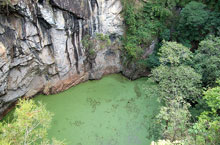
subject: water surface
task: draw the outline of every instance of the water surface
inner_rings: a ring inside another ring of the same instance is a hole
[[[48,110],[54,114],[51,127],[49,131],[49,136],[50,138],[54,137],[60,140],[65,139],[65,142],[70,145],[149,145],[151,141],[149,134],[149,129],[153,124],[152,120],[155,116],[159,105],[157,101],[157,96],[154,89],[155,85],[147,80],[147,78],[139,79],[135,81],[131,81],[120,75],[108,75],[101,80],[93,81],[89,81],[76,86],[64,92],[54,95],[45,96],[41,95],[37,96],[34,100],[41,101],[46,104]]]

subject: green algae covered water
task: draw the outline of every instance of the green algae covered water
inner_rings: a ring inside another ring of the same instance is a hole
[[[159,109],[159,104],[157,101],[157,94],[153,83],[144,78],[134,81],[129,80],[120,75],[115,74],[107,76],[100,80],[94,81],[89,81],[76,86],[66,91],[59,94],[46,96],[42,95],[37,96],[34,100],[41,101],[46,105],[48,110],[54,114],[51,127],[49,131],[49,136],[50,138],[54,137],[60,140],[64,140],[69,145],[149,145],[152,139],[149,135],[150,131],[149,129],[153,124],[153,119]]]

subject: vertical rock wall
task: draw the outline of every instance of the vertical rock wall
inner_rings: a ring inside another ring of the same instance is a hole
[[[120,0],[39,0],[13,0],[13,8],[9,8],[10,14],[0,13],[0,115],[11,104],[21,97],[30,97],[40,92],[47,94],[57,93],[88,79],[99,79],[105,74],[121,72],[119,43],[117,41],[117,37],[123,34],[122,21],[120,14],[121,8]],[[82,41],[86,35],[95,39],[97,33],[102,33],[110,36],[111,41],[111,45],[102,47],[97,39],[94,49],[96,54],[92,61],[88,57],[88,51],[83,45]]]

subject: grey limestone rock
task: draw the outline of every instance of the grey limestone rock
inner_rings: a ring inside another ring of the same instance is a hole
[[[19,0],[13,0],[14,7],[13,12],[9,15],[0,14],[0,115],[14,102],[21,97],[31,97],[40,92],[47,94],[56,93],[60,92],[89,79],[99,79],[104,75],[112,73],[117,73],[123,70],[120,61],[120,51],[117,47],[113,45],[100,49],[99,43],[95,43],[96,54],[92,61],[88,59],[88,53],[82,42],[85,36],[89,36],[95,38],[96,33],[102,33],[108,35],[123,35],[123,21],[120,15],[121,7],[120,0],[51,0],[51,4],[44,0],[39,1]]]

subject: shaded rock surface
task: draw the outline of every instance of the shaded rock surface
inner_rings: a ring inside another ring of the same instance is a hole
[[[103,33],[107,35],[116,37],[123,34],[122,19],[119,14],[121,11],[121,4],[119,0],[53,0],[49,1],[45,0],[17,0],[12,2],[14,6],[10,10],[10,15],[0,13],[0,115],[11,104],[21,97],[30,97],[40,92],[46,94],[57,93],[86,80],[91,79],[100,79],[103,75],[111,73],[117,73],[123,70],[120,61],[120,51],[116,39],[112,39],[112,45],[101,49],[96,50],[96,57],[89,61],[87,52],[82,43],[83,38],[88,35],[95,38],[96,33]]]
[[[80,18],[87,19],[91,16],[91,10],[90,12],[91,2],[93,1],[83,0],[52,0],[52,3],[53,5],[70,12]]]

